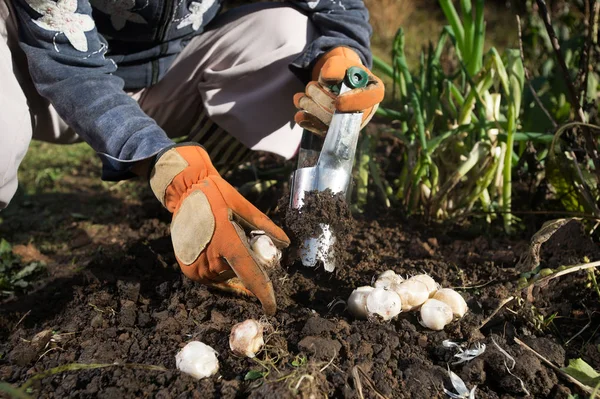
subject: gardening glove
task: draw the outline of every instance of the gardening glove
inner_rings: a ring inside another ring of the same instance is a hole
[[[319,135],[325,135],[335,110],[342,112],[363,112],[362,128],[368,123],[374,114],[379,104],[384,99],[384,86],[382,81],[363,66],[358,54],[348,47],[337,47],[324,54],[318,61],[312,71],[312,81],[307,84],[304,93],[297,93],[294,97],[294,104],[299,110],[294,117],[295,121],[303,128]],[[360,67],[368,73],[368,82],[366,87],[354,89],[338,96],[331,90],[332,86],[338,85],[343,81],[347,69],[354,66]]]
[[[258,230],[264,231],[278,248],[286,248],[290,242],[286,234],[265,215],[249,202],[221,177],[212,164],[206,151],[200,146],[193,143],[183,143],[170,148],[158,155],[150,173],[150,186],[157,198],[173,215],[170,230],[175,256],[184,274],[191,279],[201,283],[237,293],[256,296],[260,301],[266,314],[271,315],[276,312],[276,302],[271,281],[267,271],[250,248],[245,231]]]

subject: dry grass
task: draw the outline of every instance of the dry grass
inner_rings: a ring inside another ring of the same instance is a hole
[[[373,41],[379,41],[388,42],[392,40],[398,28],[404,25],[404,23],[411,15],[415,8],[414,0],[363,0],[369,10],[370,16],[370,23],[374,30]]]

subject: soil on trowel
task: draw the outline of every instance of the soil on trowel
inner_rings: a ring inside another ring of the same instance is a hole
[[[294,209],[290,207],[280,207],[286,211],[283,216],[284,226],[289,235],[293,245],[291,249],[291,256],[287,257],[287,263],[294,262],[297,258],[300,250],[304,249],[305,240],[312,238],[318,238],[323,232],[322,226],[327,224],[335,239],[332,251],[328,252],[329,262],[344,263],[349,256],[348,247],[350,236],[355,223],[345,197],[342,193],[334,193],[328,189],[323,191],[314,190],[305,192],[302,208]],[[283,198],[281,203],[288,204],[288,198]]]

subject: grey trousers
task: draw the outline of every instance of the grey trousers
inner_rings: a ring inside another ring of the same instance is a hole
[[[252,150],[272,152],[288,159],[293,157],[299,145],[302,129],[293,122],[295,108],[292,101],[293,94],[303,90],[302,83],[289,71],[288,66],[314,38],[317,32],[306,16],[291,8],[279,4],[259,3],[231,10],[218,17],[215,27],[192,40],[178,57],[163,79],[154,86],[129,94],[138,101],[140,107],[162,127],[170,137],[186,137],[204,145],[218,169],[237,163]],[[67,126],[49,103],[37,93],[28,72],[25,56],[18,45],[16,16],[11,11],[10,0],[0,0],[0,209],[7,207],[17,188],[17,171],[32,139],[61,144],[75,143],[81,141],[75,132]]]

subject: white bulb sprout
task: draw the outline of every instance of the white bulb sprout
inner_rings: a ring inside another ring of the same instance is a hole
[[[176,354],[176,367],[181,371],[197,379],[200,379],[212,376],[218,371],[219,367],[217,356],[217,352],[211,347],[199,341],[191,341],[182,349]]]
[[[254,358],[256,354],[264,344],[263,331],[264,330],[263,325],[258,321],[253,319],[249,319],[235,325],[234,325],[231,331],[229,339],[229,344],[232,351],[236,354],[241,356],[245,356],[250,358]]]
[[[250,233],[249,243],[255,255],[264,266],[272,267],[277,265],[281,258],[282,254],[280,250],[275,246],[270,237],[266,235],[264,231],[260,230],[255,230]]]
[[[462,296],[457,292],[453,290],[448,288],[444,288],[437,291],[433,298],[443,302],[447,304],[452,310],[454,317],[458,318],[462,318],[468,309],[466,302]]]
[[[402,310],[402,302],[400,296],[394,291],[380,287],[374,289],[367,297],[366,302],[366,306],[368,314],[374,314],[379,316],[384,320],[389,320],[399,314]]]
[[[405,280],[401,276],[396,274],[393,270],[387,270],[379,275],[377,279],[374,284],[375,289],[380,287],[388,289],[393,289],[394,286],[400,284]]]
[[[355,289],[351,294],[347,302],[348,310],[357,318],[366,319],[368,316],[366,301],[368,296],[375,288],[368,286],[363,286]]]
[[[452,321],[453,317],[452,309],[445,303],[436,299],[428,299],[421,307],[420,311],[421,321],[422,325],[430,329],[438,331],[443,329],[448,324]]]
[[[409,311],[418,309],[429,297],[429,291],[427,287],[423,282],[416,280],[409,279],[393,287],[394,291],[400,296],[402,303],[402,311]]]
[[[432,277],[426,274],[420,274],[411,277],[406,281],[409,281],[413,280],[421,282],[426,285],[427,289],[429,293],[429,297],[433,297],[435,293],[439,288],[439,286]]]

